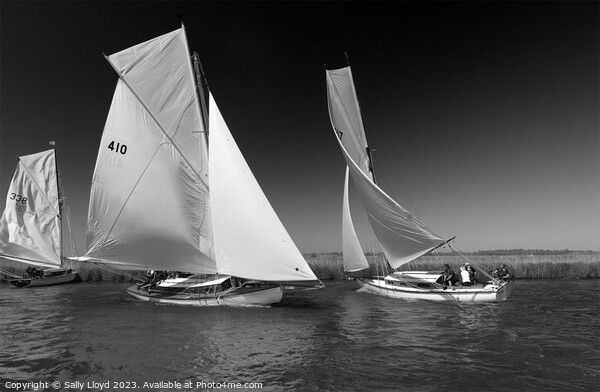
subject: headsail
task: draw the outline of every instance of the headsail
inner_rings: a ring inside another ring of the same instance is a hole
[[[445,241],[396,202],[374,183],[368,160],[368,149],[362,155],[360,145],[367,145],[363,127],[350,67],[337,70],[327,70],[327,77],[329,108],[332,124],[351,175],[368,215],[371,226],[391,266],[396,268],[432,250]],[[350,143],[344,140],[346,133],[340,134],[339,128],[350,123],[346,130],[361,130],[356,137],[350,140],[358,140],[360,144],[356,142]],[[361,123],[357,126],[352,118]]]
[[[43,152],[19,157],[19,162],[9,187],[5,210],[0,220],[0,257],[40,266],[49,267],[61,266],[61,221],[56,164],[55,151],[51,149]]]
[[[349,180],[349,170],[346,166],[344,187],[343,204],[342,236],[343,238],[343,264],[345,272],[354,272],[369,268],[369,266],[356,234],[350,211],[349,202],[348,186]]]
[[[111,55],[108,59],[120,76],[102,137],[91,189],[88,223],[88,257],[126,268],[136,267],[206,273],[217,272],[214,257],[208,188],[208,157],[206,143],[185,34],[182,28]]]
[[[218,272],[241,277],[269,281],[319,281],[300,253],[274,211],[248,166],[232,136],[211,94],[209,98],[209,114],[210,176],[211,202]]]

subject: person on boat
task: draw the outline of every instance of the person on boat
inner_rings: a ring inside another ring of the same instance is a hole
[[[25,277],[33,277],[35,273],[35,268],[33,266],[29,266],[26,271],[26,273]]]
[[[462,286],[471,286],[472,284],[471,275],[469,271],[467,270],[465,266],[461,266],[460,268],[461,282]]]
[[[444,264],[444,272],[443,270],[441,277],[437,280],[439,281],[437,282],[442,284],[444,290],[446,290],[448,286],[449,286],[453,287],[456,283],[460,281],[460,280],[455,272],[450,268],[449,264]]]
[[[28,278],[35,279],[42,278],[43,276],[43,270],[40,268],[35,267],[33,266],[29,266],[26,271],[26,273],[25,277]]]
[[[470,283],[471,281],[473,285],[474,284],[476,283],[476,270],[471,266],[469,262],[466,262],[464,268],[465,266],[465,270],[469,273],[470,279]]]
[[[145,274],[145,278],[144,281],[138,284],[138,288],[140,289],[147,288],[153,280],[154,272],[153,270],[147,270]]]
[[[493,271],[493,277],[502,280],[507,281],[511,278],[510,274],[505,264],[501,264],[497,269]]]

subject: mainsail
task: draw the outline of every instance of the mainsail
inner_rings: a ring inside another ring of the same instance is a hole
[[[375,184],[370,156],[350,67],[336,70],[327,70],[328,101],[331,121],[348,168],[363,205],[367,212],[370,224],[391,266],[396,268],[423,255],[434,249],[445,241],[396,202]]]
[[[184,27],[107,57],[120,76],[102,138],[92,184],[88,222],[88,258],[123,268],[142,268],[212,274],[216,273],[266,281],[318,281],[283,227],[252,174],[231,135],[211,94],[209,94],[209,133],[205,128],[185,34]]]
[[[120,76],[102,137],[92,183],[88,221],[88,257],[126,268],[134,266],[153,269],[185,271],[199,273],[215,273],[207,178],[208,171],[206,142],[185,35],[183,28],[110,55],[108,59]]]
[[[333,70],[328,70],[326,74],[327,80],[328,106],[331,122],[340,142],[345,148],[351,158],[360,169],[364,173],[372,179],[374,179],[373,167],[364,127],[350,67]]]
[[[0,257],[43,267],[55,267],[61,265],[61,221],[55,152],[53,148],[39,153],[19,157],[19,162],[9,187],[4,213],[0,219]]]

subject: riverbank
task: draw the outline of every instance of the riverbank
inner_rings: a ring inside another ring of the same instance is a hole
[[[505,264],[515,279],[600,279],[600,252],[567,252],[563,254],[547,254],[491,255],[475,254],[466,256],[477,269],[482,270],[493,271],[501,264]],[[81,262],[73,261],[71,267],[77,270],[82,281],[106,281],[117,282],[143,280],[145,271],[128,271],[120,272],[113,268]],[[318,278],[322,280],[342,280],[344,276],[341,253],[336,253],[304,254],[305,259]],[[442,265],[448,263],[456,272],[466,261],[463,257],[456,255],[439,255],[437,256],[424,256],[415,261],[401,267],[400,270],[442,270]],[[384,274],[382,267],[383,254],[366,256],[371,268],[352,275],[359,277]],[[0,262],[0,268],[16,274],[23,274],[26,267],[19,263],[4,260]]]
[[[515,279],[600,279],[600,252],[569,252],[562,254],[530,255],[466,255],[467,259],[478,269],[483,269],[491,272],[501,264],[505,264]],[[321,279],[342,279],[344,275],[342,261],[342,255],[338,253],[304,255],[306,260],[317,276]],[[456,271],[467,261],[459,255],[440,255],[438,256],[424,256],[415,261],[402,266],[399,270],[442,270],[443,264],[448,264]],[[381,269],[383,255],[366,256],[370,266],[369,270],[357,273],[352,276],[363,276],[380,275],[386,273]]]

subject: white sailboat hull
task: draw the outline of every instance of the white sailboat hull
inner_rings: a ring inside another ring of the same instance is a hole
[[[207,295],[187,292],[182,292],[171,294],[166,293],[149,291],[145,289],[141,289],[136,286],[129,287],[126,292],[139,300],[164,304],[197,306],[212,306],[227,305],[231,306],[250,305],[269,305],[280,302],[283,296],[283,288],[279,285],[270,285],[264,288],[255,288],[251,290],[244,290],[244,288],[237,288],[221,293]]]
[[[66,272],[66,269],[64,274],[57,275],[46,276],[39,278],[29,278],[13,279],[9,280],[9,283],[12,287],[17,288],[35,287],[55,285],[69,283],[77,280],[78,276],[77,272]]]
[[[400,271],[392,273],[392,275],[400,278],[405,280],[424,281],[431,283],[435,283],[441,276],[442,272],[438,271]]]
[[[441,286],[437,287],[431,284],[422,284],[422,286],[428,285],[430,287],[420,287],[416,285],[409,284],[399,285],[400,280],[394,279],[387,279],[380,278],[358,279],[359,285],[367,292],[391,298],[427,300],[437,301],[478,302],[500,302],[507,299],[512,289],[512,282],[502,282],[496,285],[491,283],[479,284],[474,286],[452,287],[448,287],[445,291]]]

